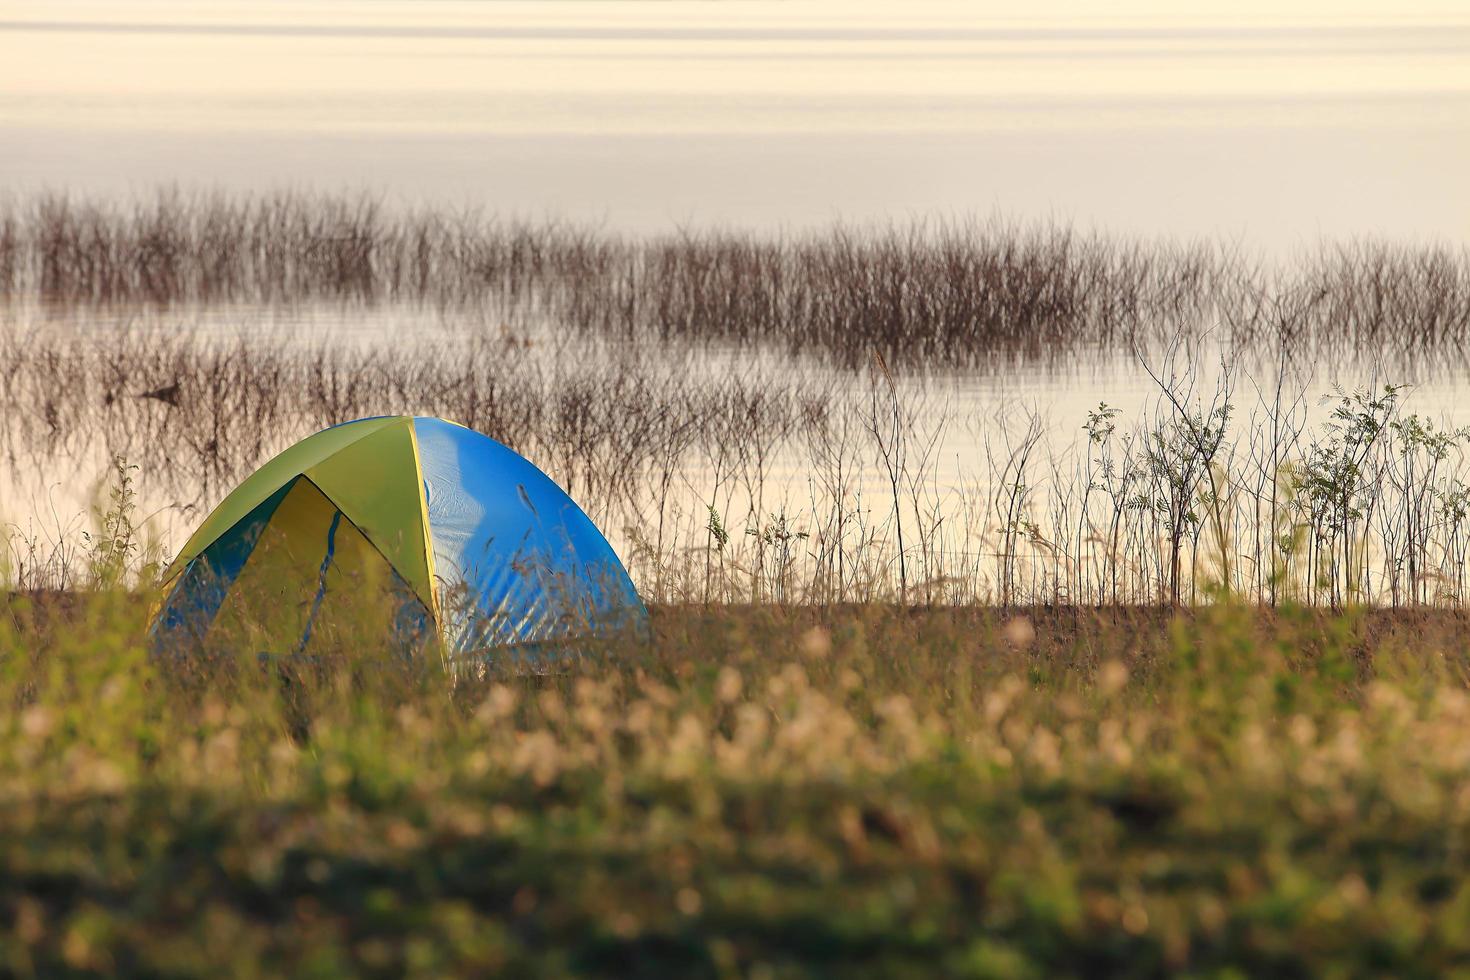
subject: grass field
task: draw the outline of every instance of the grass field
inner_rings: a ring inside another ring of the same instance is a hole
[[[255,658],[178,665],[150,658],[142,644],[148,601],[132,592],[9,597],[0,630],[0,969],[8,974],[483,975],[487,972],[713,976],[896,975],[1440,975],[1470,966],[1470,691],[1470,620],[1458,611],[1328,612],[1218,605],[1196,611],[905,609],[894,606],[656,608],[651,646],[605,652],[554,675],[448,679],[430,667],[404,668],[372,649],[309,666]]]

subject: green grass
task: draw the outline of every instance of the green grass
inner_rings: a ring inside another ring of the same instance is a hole
[[[1190,613],[1060,610],[1013,617],[991,610],[684,608],[655,610],[656,642],[550,676],[450,680],[430,669],[388,668],[373,652],[308,667],[243,659],[171,664],[150,659],[141,644],[147,603],[127,594],[10,598],[0,633],[0,971],[15,975],[483,975],[488,972],[651,976],[958,975],[1437,975],[1470,965],[1470,634],[1460,613],[1276,613],[1226,606]]]

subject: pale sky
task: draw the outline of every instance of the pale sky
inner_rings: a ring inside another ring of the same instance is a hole
[[[500,210],[549,212],[643,228],[686,222],[789,224],[985,211],[1055,215],[1150,234],[1229,234],[1278,242],[1354,233],[1465,239],[1470,221],[1470,4],[1443,0],[1266,2],[830,3],[543,2],[75,2],[9,3],[0,12],[0,179],[13,190],[56,185],[115,194],[162,182],[249,187],[366,185],[394,196],[467,199]]]

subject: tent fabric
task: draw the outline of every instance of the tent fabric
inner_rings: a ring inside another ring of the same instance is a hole
[[[334,453],[304,472],[342,511],[373,542],[427,605],[434,604],[433,578],[421,494],[421,482],[414,449],[413,422],[409,419],[393,420]]]
[[[273,458],[252,474],[211,513],[186,543],[178,557],[177,568],[190,561],[257,506],[280,489],[283,484],[339,450],[392,422],[391,416],[347,423],[327,429],[297,443]]]
[[[154,631],[170,635],[182,635],[197,642],[201,640],[251,553],[279,503],[291,489],[294,480],[280,487],[232,526],[227,526],[217,539],[209,543],[185,564],[182,553],[174,568],[183,568],[183,575],[174,575],[167,601],[155,618]]]
[[[442,419],[394,416],[347,422],[308,437],[265,464],[216,507],[179,554],[154,631],[161,640],[224,650],[245,642],[271,653],[302,653],[329,642],[390,637],[400,647],[417,648],[434,631],[452,654],[471,655],[505,647],[536,647],[645,628],[647,614],[617,556],[597,528],[558,485],[524,458],[486,436]]]
[[[630,581],[602,534],[560,487],[527,460],[470,429],[439,419],[415,420],[433,548],[433,562],[445,579],[459,584],[471,614],[452,631],[457,644],[467,647],[537,642],[579,632],[600,618],[609,619],[617,610],[641,609]],[[484,486],[504,487],[504,492],[488,494],[475,491]]]

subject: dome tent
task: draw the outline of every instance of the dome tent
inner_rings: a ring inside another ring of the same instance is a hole
[[[524,458],[490,438],[440,418],[388,416],[343,423],[301,440],[263,465],[219,504],[184,546],[169,573],[164,599],[153,624],[159,648],[303,654],[357,638],[413,650],[439,639],[455,661],[506,648],[532,651],[646,628],[646,613],[625,570],[599,530],[558,485]]]

